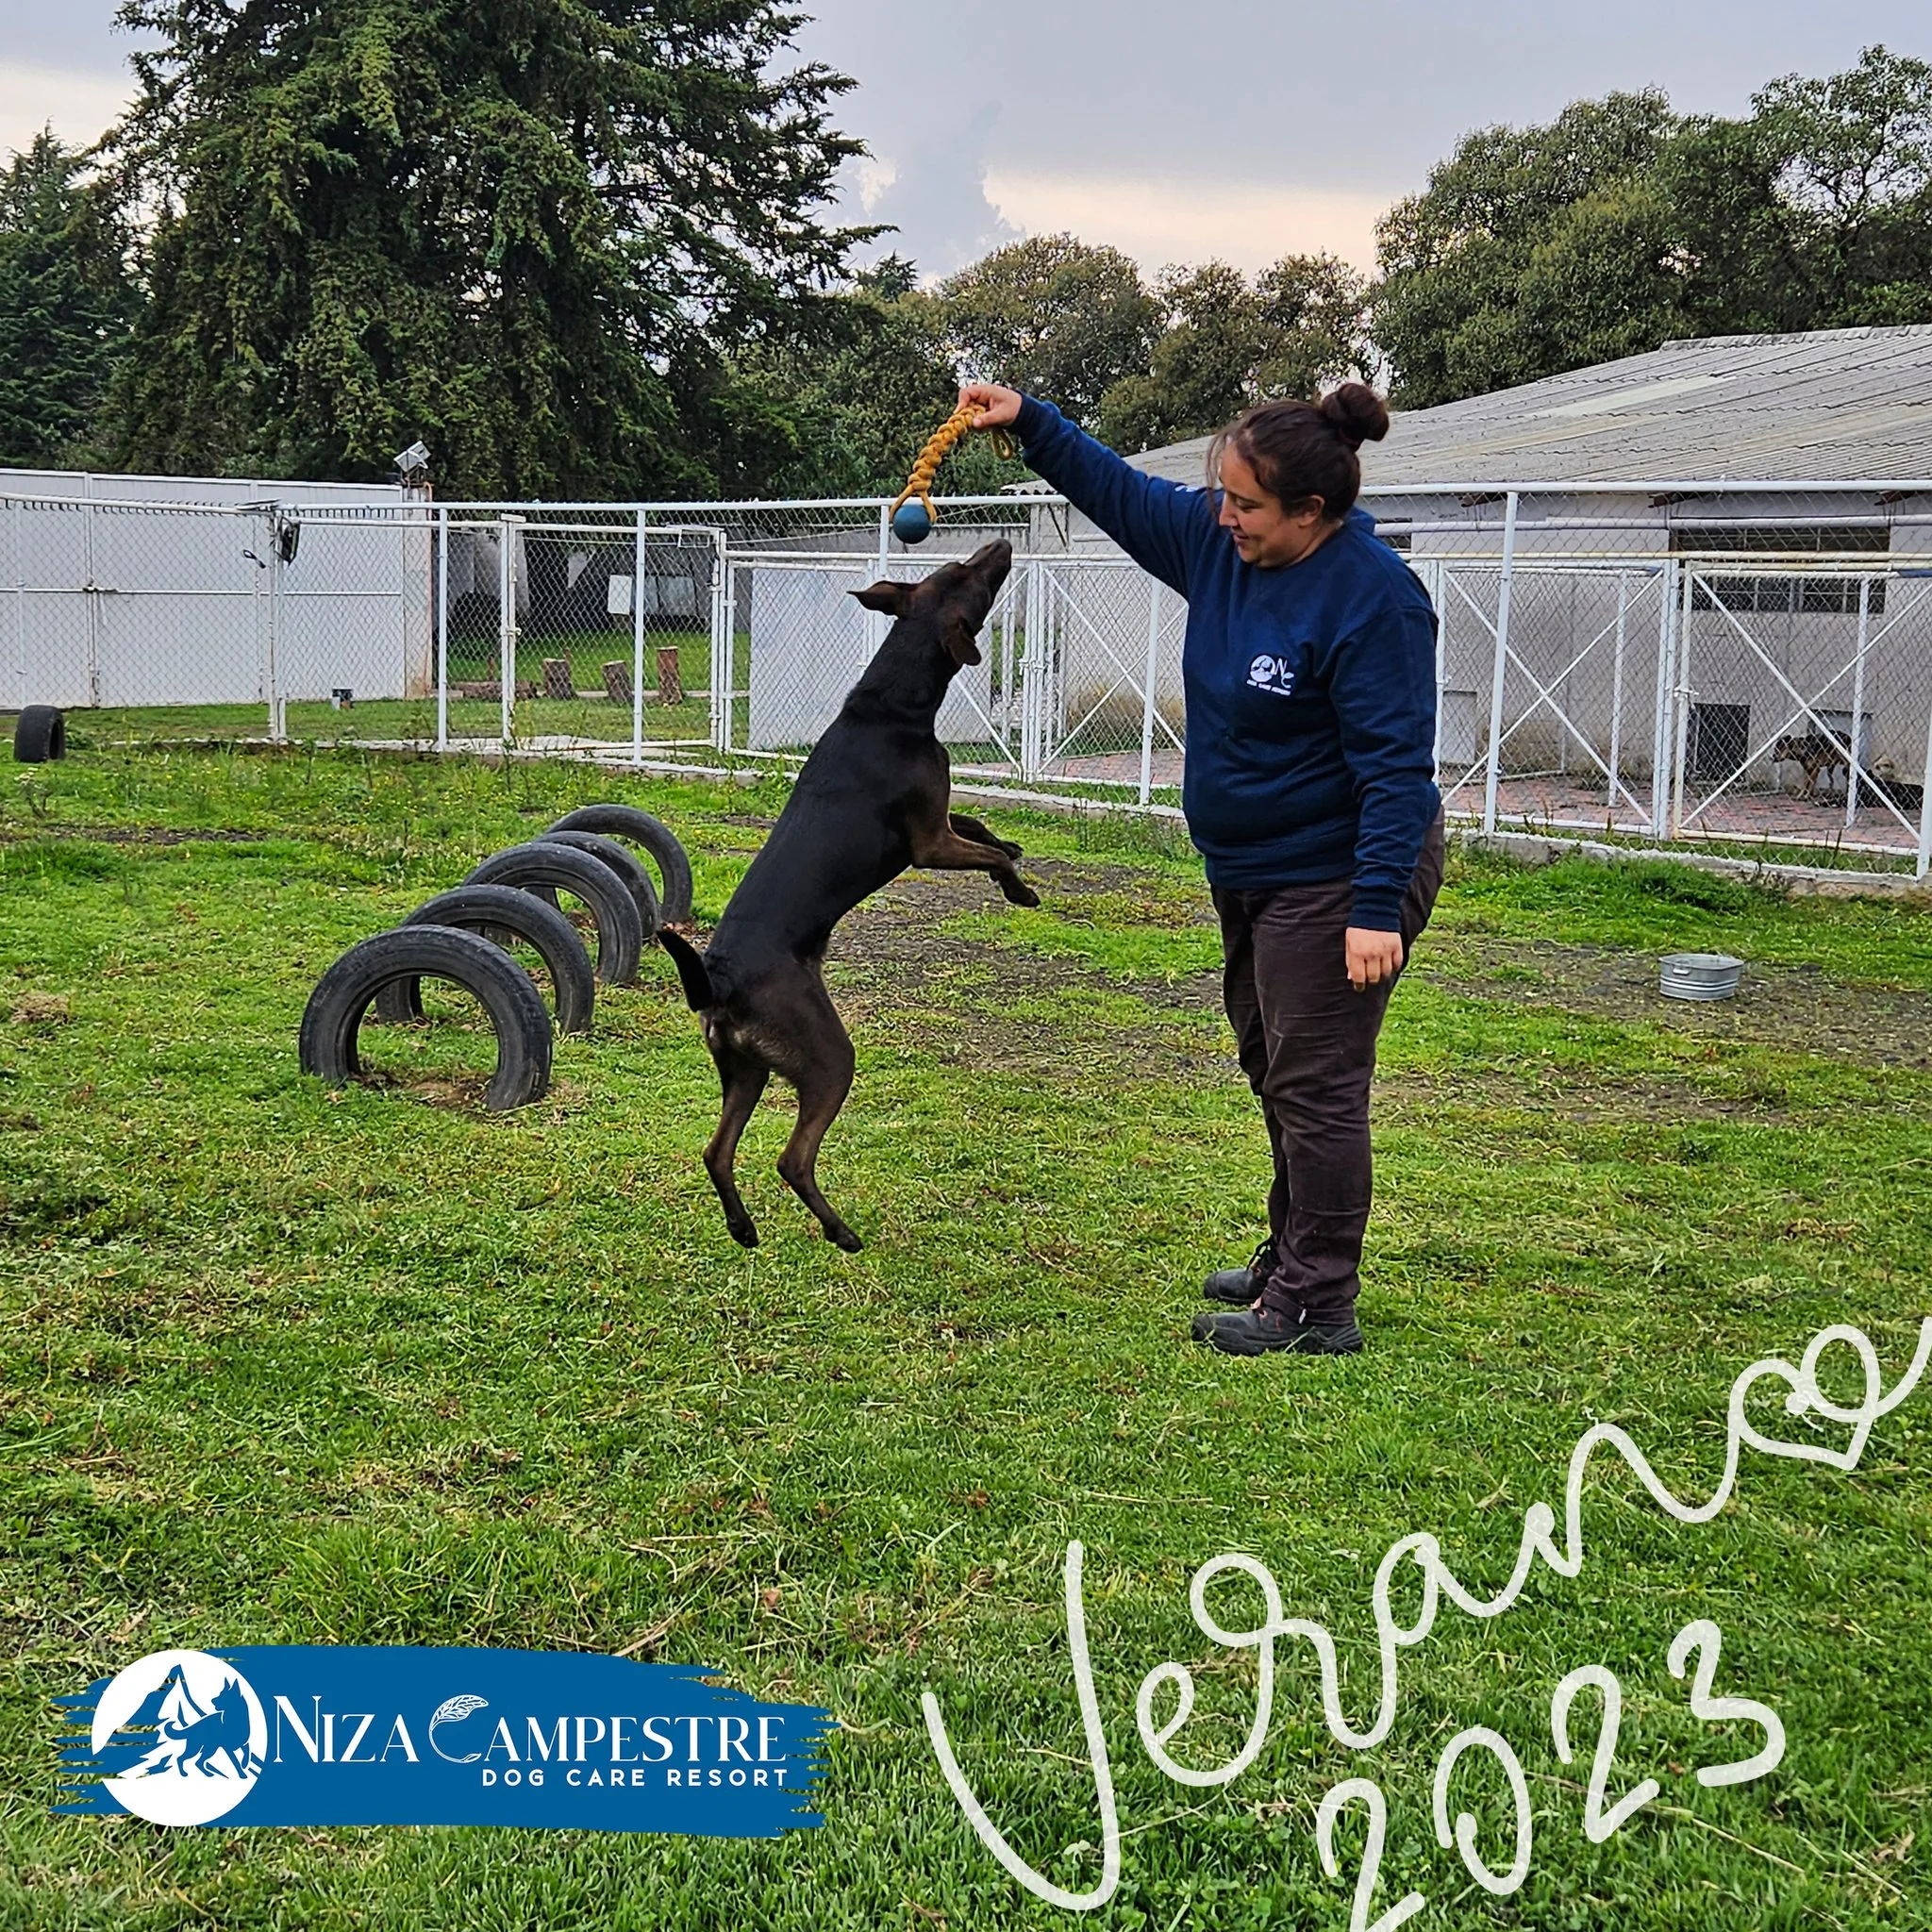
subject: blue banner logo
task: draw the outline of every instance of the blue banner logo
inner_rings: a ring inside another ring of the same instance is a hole
[[[153,1654],[59,1703],[67,1716],[59,1813],[138,1816],[166,1825],[504,1824],[766,1838],[824,1822],[809,1808],[824,1771],[820,1749],[835,1724],[824,1709],[766,1703],[710,1683],[705,1668],[634,1663],[615,1657],[472,1648],[251,1646],[213,1653],[175,1649]]]

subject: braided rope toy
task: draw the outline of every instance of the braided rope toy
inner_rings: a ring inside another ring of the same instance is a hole
[[[969,404],[958,407],[923,446],[909,475],[907,487],[894,501],[890,511],[891,531],[908,545],[924,541],[940,519],[929,493],[939,468],[951,450],[974,428],[984,412],[982,406]],[[1002,432],[995,435],[995,447],[1004,457],[1012,455],[1011,441]]]

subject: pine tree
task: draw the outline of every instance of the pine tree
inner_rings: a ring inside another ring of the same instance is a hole
[[[84,161],[45,130],[0,174],[0,467],[56,467],[80,455],[117,361],[125,352],[138,299],[111,234],[103,232],[79,183]]]
[[[374,479],[418,436],[430,444],[441,493],[510,496],[704,491],[711,482],[680,427],[683,399],[715,369],[721,347],[757,337],[799,295],[836,277],[862,231],[820,224],[838,166],[860,148],[829,125],[828,105],[852,83],[820,65],[779,66],[800,17],[770,0],[125,0],[121,23],[162,38],[160,50],[133,57],[142,96],[104,150],[124,205],[146,216],[150,301],[114,407],[121,458],[141,467]]]

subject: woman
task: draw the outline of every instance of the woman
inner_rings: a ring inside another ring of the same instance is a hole
[[[1192,1333],[1225,1353],[1357,1353],[1363,1342],[1354,1308],[1373,1179],[1368,1109],[1377,1035],[1394,981],[1428,917],[1442,877],[1441,804],[1434,781],[1435,615],[1420,584],[1357,506],[1359,443],[1387,434],[1388,409],[1365,385],[1346,383],[1320,403],[1274,402],[1252,408],[1213,441],[1205,492],[1139,473],[1044,403],[996,385],[968,385],[959,399],[984,409],[977,427],[1013,430],[1033,468],[1190,606],[1183,661],[1188,742],[1183,800],[1191,835],[1203,856],[1223,933],[1225,1001],[1243,1069],[1263,1107],[1274,1158],[1269,1235],[1249,1265],[1210,1275],[1203,1292],[1229,1309],[1197,1316]]]

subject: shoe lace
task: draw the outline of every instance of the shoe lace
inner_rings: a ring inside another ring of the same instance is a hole
[[[1262,1280],[1272,1272],[1275,1258],[1275,1243],[1272,1234],[1258,1244],[1248,1266],[1248,1271],[1257,1281]]]

